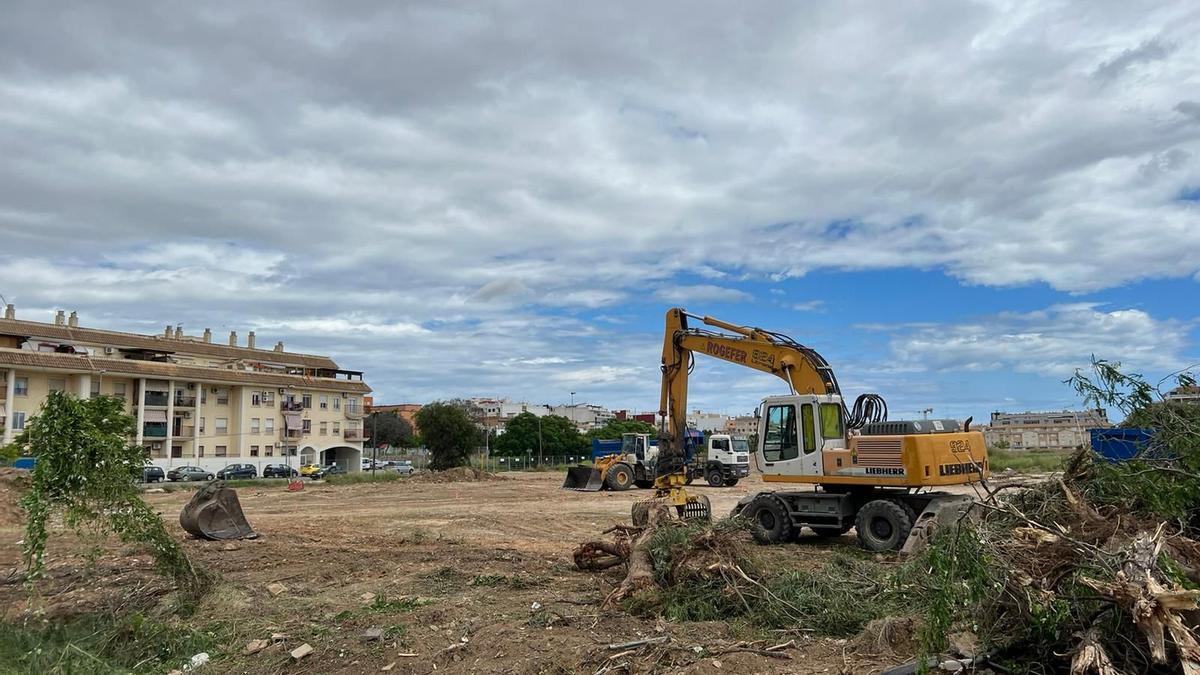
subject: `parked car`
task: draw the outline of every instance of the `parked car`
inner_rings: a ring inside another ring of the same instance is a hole
[[[299,472],[294,468],[281,464],[268,464],[263,469],[262,474],[263,478],[289,478],[298,476]]]
[[[192,466],[182,466],[173,468],[167,472],[166,477],[168,481],[210,481],[214,479],[214,474],[200,467]]]
[[[393,469],[398,473],[402,475],[411,475],[416,470],[411,461],[406,460],[402,460],[393,463]]]
[[[141,482],[146,483],[160,482],[164,480],[166,475],[162,468],[147,461],[142,469],[141,476]]]
[[[325,478],[334,475],[344,474],[348,472],[338,464],[331,464],[321,468],[320,472],[315,476],[319,478]]]
[[[315,464],[308,464],[300,467],[299,472],[299,476],[310,477],[316,477],[322,472],[322,467]]]
[[[223,480],[230,479],[252,479],[257,477],[257,468],[250,464],[231,464],[218,471],[216,477]]]

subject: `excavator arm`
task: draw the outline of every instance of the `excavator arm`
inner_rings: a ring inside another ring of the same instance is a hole
[[[815,351],[781,334],[725,322],[712,317],[691,315],[681,308],[673,308],[666,313],[662,361],[662,373],[659,414],[663,422],[659,444],[659,469],[657,473],[661,476],[682,470],[686,432],[686,415],[689,373],[695,352],[775,375],[786,382],[792,393],[840,394],[840,389],[829,364]],[[722,333],[689,326],[689,318],[698,320],[708,326],[728,332]]]

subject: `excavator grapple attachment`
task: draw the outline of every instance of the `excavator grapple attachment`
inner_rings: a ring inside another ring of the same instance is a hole
[[[591,466],[576,466],[568,468],[566,477],[562,486],[563,489],[592,492],[601,490],[603,486],[603,472],[599,468]]]
[[[707,522],[711,520],[711,506],[709,498],[705,495],[696,495],[694,496],[689,496],[687,502],[679,508],[679,515],[682,520],[699,520]]]
[[[180,523],[184,530],[195,537],[212,540],[245,539],[258,537],[247,521],[241,507],[235,490],[225,486],[224,481],[212,481],[196,492],[180,513]]]

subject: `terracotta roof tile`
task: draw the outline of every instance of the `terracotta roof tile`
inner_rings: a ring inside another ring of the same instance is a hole
[[[322,390],[368,393],[372,390],[365,382],[269,373],[222,368],[211,368],[125,359],[98,358],[79,355],[7,349],[0,349],[0,367],[24,366],[96,373],[102,371],[113,374],[164,379],[193,380],[234,384],[261,385]]]
[[[331,358],[322,356],[218,344],[192,340],[178,340],[162,337],[95,329],[64,326],[39,322],[5,319],[0,319],[0,335],[37,336],[72,341],[95,343],[128,348],[158,350],[223,358],[253,360],[312,368],[336,370],[338,366]]]

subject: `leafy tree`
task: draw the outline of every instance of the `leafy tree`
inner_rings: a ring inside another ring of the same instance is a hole
[[[422,407],[416,414],[414,419],[420,429],[424,445],[429,448],[432,458],[429,467],[435,470],[443,470],[467,464],[471,451],[483,443],[483,432],[469,416],[463,407],[447,402],[434,402]]]
[[[376,447],[412,447],[414,443],[414,435],[412,425],[406,420],[395,412],[374,412],[367,417],[364,423],[364,429],[371,437],[372,444]]]
[[[540,418],[532,413],[523,412],[509,420],[505,427],[505,431],[497,437],[494,446],[497,454],[507,456],[523,456],[530,452],[536,456],[539,451],[539,423],[540,427],[541,454],[548,457],[585,453],[588,442],[566,417],[551,415]]]
[[[202,579],[174,538],[166,532],[162,520],[140,497],[135,485],[144,464],[144,450],[127,442],[134,430],[135,420],[124,413],[124,400],[106,396],[82,399],[63,392],[51,392],[36,417],[31,419],[14,444],[37,459],[29,490],[20,503],[28,516],[22,548],[30,579],[36,579],[43,571],[48,522],[59,512],[66,526],[80,533],[115,534],[124,542],[149,547],[159,570],[191,589],[199,589]]]
[[[630,433],[655,435],[659,432],[654,425],[636,420],[623,420],[611,419],[604,426],[592,429],[587,432],[586,437],[589,442],[594,439],[620,439],[623,434]]]

